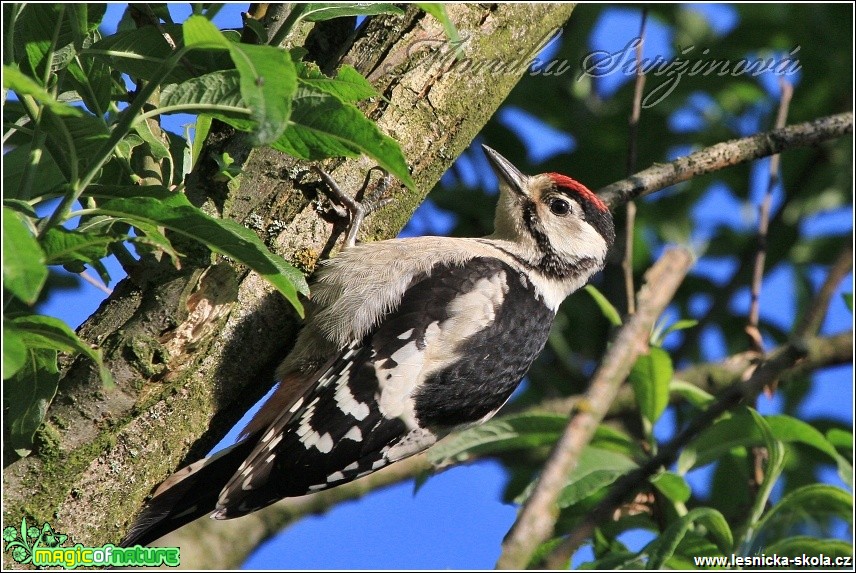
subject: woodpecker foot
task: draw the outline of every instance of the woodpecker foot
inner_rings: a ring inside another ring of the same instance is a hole
[[[313,167],[327,187],[323,191],[334,205],[334,210],[339,217],[349,220],[349,227],[343,245],[343,250],[355,245],[357,235],[364,218],[392,201],[391,197],[385,197],[392,181],[391,177],[383,168],[375,167],[368,171],[361,187],[353,197],[342,191],[330,175],[317,167]],[[382,179],[371,187],[371,173],[376,169],[383,173]]]

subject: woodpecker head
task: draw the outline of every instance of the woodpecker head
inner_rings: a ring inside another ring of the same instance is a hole
[[[607,206],[589,189],[572,178],[555,173],[546,173],[533,176],[524,175],[505,158],[490,147],[483,146],[486,155],[500,182],[500,198],[496,213],[494,238],[511,241],[518,244],[544,274],[553,278],[564,279],[579,276],[581,263],[588,269],[593,263],[594,267],[586,276],[602,268],[607,252],[615,240],[613,219]]]

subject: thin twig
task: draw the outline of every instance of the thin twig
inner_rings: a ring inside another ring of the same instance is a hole
[[[642,60],[648,10],[646,6],[642,11],[639,36],[639,41],[636,47],[636,66],[634,96],[631,115],[629,121],[629,144],[626,174],[630,177],[636,170],[638,147],[638,131],[641,112],[641,102],[644,89],[645,79],[642,66]],[[635,202],[631,200],[627,204],[625,231],[625,254],[623,264],[623,269],[625,280],[625,291],[627,303],[627,312],[630,316],[635,313],[635,293],[633,273],[633,246],[636,210]]]
[[[629,177],[611,184],[598,190],[598,195],[612,209],[633,199],[647,195],[672,185],[731,166],[795,148],[812,146],[853,133],[853,112],[845,112],[743,138],[720,143],[665,164],[656,164]]]
[[[780,183],[779,169],[780,155],[776,154],[770,158],[767,188],[759,208],[757,243],[750,293],[751,299],[748,320],[745,329],[753,349],[760,354],[764,352],[764,341],[759,327],[760,309],[760,297],[765,268],[770,212],[774,190]],[[748,485],[750,498],[755,500],[764,484],[766,466],[769,459],[769,453],[764,446],[751,447],[752,471]],[[774,128],[779,129],[785,126],[793,90],[792,84],[783,78],[780,79],[781,96]],[[774,387],[765,389],[768,394],[772,395]]]
[[[801,337],[815,335],[819,332],[833,296],[839,284],[853,268],[853,248],[851,236],[846,242],[840,254],[831,267],[823,284],[815,296],[809,308],[801,318],[794,330],[794,336]]]
[[[583,449],[589,442],[596,428],[608,410],[637,357],[647,349],[648,340],[653,323],[671,300],[691,265],[693,257],[686,249],[676,248],[665,252],[661,258],[645,275],[646,282],[639,292],[637,313],[620,329],[614,341],[594,375],[583,406],[571,417],[565,431],[556,444],[530,497],[521,510],[515,523],[504,540],[497,568],[504,569],[518,569],[527,566],[536,548],[552,534],[558,514],[557,501],[559,493],[567,482],[567,475],[576,465]]]
[[[773,193],[780,180],[779,174],[780,154],[775,154],[770,158],[768,182],[767,188],[759,209],[757,245],[751,290],[751,302],[748,323],[745,329],[756,351],[760,353],[764,352],[763,340],[758,326],[760,310],[760,295],[766,258],[769,217]],[[793,92],[793,86],[782,77],[779,83],[781,90],[781,96],[775,125],[775,129],[782,129],[786,124],[789,106]]]
[[[653,474],[675,462],[680,451],[691,441],[714,422],[723,413],[739,404],[743,399],[755,397],[764,387],[780,377],[781,373],[790,368],[807,353],[805,346],[799,342],[793,342],[770,354],[755,370],[746,382],[737,382],[728,388],[703,412],[694,418],[687,427],[683,430],[644,465],[619,479],[611,489],[608,495],[586,515],[582,522],[574,528],[563,542],[545,561],[546,568],[566,567],[570,558],[579,546],[590,536],[597,525],[610,517],[616,508],[626,501]]]
[[[704,313],[698,317],[696,327],[687,331],[683,340],[673,352],[673,358],[679,360],[688,356],[688,350],[697,346],[701,334],[707,326],[718,321],[727,310],[729,303],[737,291],[750,281],[754,261],[755,245],[749,242],[733,254],[738,262],[737,268],[730,276],[725,284],[717,287],[712,303]],[[794,189],[801,189],[810,183],[819,165],[828,160],[829,149],[816,149],[802,166],[799,172],[789,184]],[[783,238],[790,238],[789,244],[793,245],[796,239],[786,231],[793,228],[794,223],[785,219],[784,215],[795,198],[784,194],[781,206],[770,216],[768,234],[777,235],[784,232]]]
[[[103,292],[108,296],[112,294],[112,290],[100,281],[91,276],[87,270],[85,270],[79,273],[78,273],[81,278]]]

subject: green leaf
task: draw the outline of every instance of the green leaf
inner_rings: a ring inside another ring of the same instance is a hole
[[[825,484],[810,484],[788,493],[761,518],[755,529],[755,538],[775,538],[765,534],[771,529],[784,524],[789,531],[795,523],[807,520],[815,520],[822,515],[834,515],[849,523],[852,518],[853,508],[853,499],[851,494],[839,488]]]
[[[105,10],[105,5],[66,3],[28,3],[22,10],[17,22],[15,38],[15,53],[19,55],[26,54],[26,63],[19,57],[19,63],[24,70],[31,69],[36,78],[43,78],[46,66],[50,66],[52,71],[56,72],[65,68],[83,46],[85,38],[99,26]]]
[[[128,239],[140,249],[145,249],[162,252],[169,256],[173,265],[177,268],[180,268],[180,255],[166,236],[163,234],[158,226],[144,222],[138,219],[126,221],[135,228],[137,232],[135,237]]]
[[[329,94],[312,90],[304,86],[298,89],[291,117],[291,124],[280,139],[273,143],[272,147],[292,156],[308,160],[317,160],[338,156],[355,157],[363,152],[412,190],[415,186],[406,161],[397,142],[381,132],[375,123],[367,118],[355,107]]]
[[[136,135],[140,137],[148,146],[148,152],[152,158],[159,162],[171,156],[167,145],[159,136],[155,134],[149,121],[140,121],[134,124],[133,129]]]
[[[678,472],[683,474],[695,467],[699,467],[711,462],[735,447],[767,446],[768,442],[755,419],[748,410],[744,409],[728,418],[722,419],[703,432],[684,449],[678,460]],[[839,465],[839,475],[848,474],[843,478],[846,484],[852,480],[852,470],[850,465],[825,438],[820,432],[810,425],[790,416],[778,415],[764,417],[774,440],[790,443],[802,443],[815,448],[829,455]]]
[[[24,302],[30,305],[35,303],[48,276],[48,270],[44,262],[44,254],[35,238],[17,213],[4,205],[3,210],[2,246],[3,252],[3,286]]]
[[[112,376],[103,364],[101,350],[92,348],[82,340],[61,320],[53,317],[38,315],[18,316],[10,321],[10,328],[14,328],[28,348],[63,351],[75,354],[83,354],[93,361],[98,368],[100,377],[104,386],[113,386]]]
[[[620,477],[638,467],[636,463],[625,455],[615,452],[589,446],[584,449],[580,456],[577,466],[568,477],[568,484],[561,490],[557,503],[558,507],[565,508],[574,505],[600,489],[612,483]]]
[[[302,317],[304,309],[297,296],[298,292],[308,295],[308,287],[302,274],[282,258],[270,252],[253,232],[233,221],[213,218],[192,205],[183,194],[173,193],[161,200],[150,197],[118,198],[107,201],[94,210],[95,213],[166,227],[173,231],[203,243],[214,251],[230,257],[254,270],[271,283],[291,303]]]
[[[650,347],[648,354],[640,355],[634,364],[629,376],[629,380],[633,388],[642,416],[653,425],[659,418],[668,404],[669,396],[669,387],[673,374],[673,370],[671,358],[666,351],[657,347]]]
[[[224,114],[228,116],[249,117],[251,112],[242,99],[240,85],[240,76],[237,70],[220,70],[190,79],[180,83],[167,85],[162,89],[160,103],[166,113],[173,113],[169,108],[178,108],[176,112],[187,113]]]
[[[823,539],[806,536],[795,536],[773,542],[764,548],[764,552],[769,555],[775,555],[779,558],[786,557],[790,560],[796,558],[803,560],[806,556],[819,560],[815,563],[802,563],[803,568],[820,569],[827,569],[834,568],[837,564],[834,560],[840,557],[853,557],[853,547],[851,543],[838,539]]]
[[[826,436],[827,441],[837,449],[841,449],[848,451],[853,449],[853,433],[837,428],[833,428],[827,431]]]
[[[25,201],[6,197],[7,198],[3,198],[3,205],[27,218],[37,219],[38,215],[31,205]],[[4,163],[4,169],[6,166],[4,161]]]
[[[164,36],[166,34],[173,38],[181,38],[181,26],[165,24],[157,27],[149,26],[118,32],[104,38],[91,46],[89,53],[106,63],[117,71],[142,80],[152,80],[160,75],[167,61],[173,54],[173,49]],[[195,73],[189,72],[182,66],[177,66],[165,82],[171,83],[193,77]]]
[[[537,569],[540,563],[552,553],[555,549],[561,545],[564,540],[564,537],[555,537],[540,544],[531,555],[527,569]]]
[[[629,457],[641,456],[642,452],[636,440],[624,432],[615,428],[601,423],[596,429],[591,441],[590,445],[597,448],[604,449],[623,454]]]
[[[68,67],[70,81],[86,106],[96,116],[104,116],[109,110],[113,85],[110,68],[103,60],[92,57],[82,57],[78,56]]]
[[[496,418],[481,425],[466,430],[445,440],[428,451],[429,460],[435,465],[451,461],[461,460],[473,455],[529,448],[553,444],[563,431],[568,417],[554,414],[540,413],[524,413]]]
[[[699,409],[705,409],[714,399],[713,395],[698,387],[685,381],[673,378],[670,383],[669,387],[671,393],[674,393],[682,397],[695,407]]]
[[[679,503],[684,503],[689,500],[691,493],[691,489],[682,476],[668,471],[664,471],[650,478],[651,483],[672,502]]]
[[[59,116],[81,116],[85,114],[78,108],[59,101],[46,91],[42,86],[38,84],[14,66],[3,66],[3,87],[14,91],[20,96],[28,95],[32,97],[39,103],[43,105]]]
[[[194,130],[192,146],[191,169],[195,167],[198,163],[199,158],[205,142],[210,131],[213,119],[211,115],[206,114],[202,114],[197,117],[197,121]]]
[[[45,253],[47,264],[56,264],[65,265],[77,263],[76,267],[80,269],[72,272],[82,272],[83,264],[99,260],[107,256],[109,246],[115,242],[120,241],[125,237],[119,238],[97,233],[89,233],[78,231],[70,231],[64,228],[54,227],[47,231],[42,240],[42,247]]]
[[[27,356],[27,348],[25,343],[14,329],[10,327],[8,322],[4,319],[3,324],[3,379],[5,380],[16,374],[25,365]]]
[[[605,318],[614,326],[621,326],[622,322],[619,313],[615,308],[595,286],[588,284],[584,288],[597,304]]]
[[[693,509],[673,523],[654,541],[649,544],[643,552],[649,553],[649,560],[646,568],[651,570],[663,568],[664,562],[674,555],[676,549],[685,536],[696,523],[706,526],[708,536],[726,556],[732,552],[733,538],[729,525],[723,515],[714,509],[705,507]]]
[[[323,21],[335,18],[354,16],[368,16],[384,14],[388,14],[401,15],[405,13],[402,10],[393,4],[385,3],[310,3],[305,5],[304,10],[301,15],[300,19],[311,22]]]
[[[331,77],[324,75],[315,64],[310,62],[296,62],[298,73],[298,80],[300,84],[308,86],[318,91],[324,92],[335,96],[344,102],[351,103],[378,96],[378,92],[374,88],[356,69],[348,65],[343,65],[338,71],[336,77]]]
[[[55,395],[58,386],[59,376],[56,360],[56,351],[32,348],[28,348],[24,366],[17,373],[4,383],[4,411],[9,430],[7,446],[12,448],[22,457],[28,455],[32,448],[32,442],[34,434],[44,420],[49,405]]]
[[[257,145],[269,144],[281,136],[286,127],[291,111],[291,102],[297,88],[296,70],[289,54],[283,50],[272,46],[232,43],[208,20],[202,16],[191,16],[183,25],[185,45],[189,46],[200,45],[227,48],[240,76],[240,90],[243,102],[251,111],[257,125],[253,133]]]
[[[83,171],[87,166],[97,155],[110,136],[110,132],[102,119],[87,113],[77,116],[60,117],[47,112],[43,117],[40,125],[49,136],[46,145],[53,159],[61,170],[65,179],[69,181],[73,181],[71,162],[77,160],[79,170]]]
[[[852,292],[850,293],[842,293],[842,297],[844,301],[845,304],[852,314],[853,310],[853,294]]]
[[[52,191],[56,192],[58,187],[66,182],[64,175],[53,159],[50,153],[39,153],[34,158],[31,154],[31,143],[29,142],[10,150],[3,155],[3,185],[4,199],[15,198],[22,200],[28,200],[38,196],[48,195]],[[32,177],[28,189],[24,189],[23,185],[25,176]]]
[[[666,336],[672,332],[691,328],[697,325],[699,321],[692,319],[682,319],[677,321],[664,330],[663,333],[651,338],[658,347],[662,344]]]
[[[853,479],[853,468],[849,461],[840,454],[832,443],[818,430],[812,425],[787,415],[776,415],[767,417],[767,421],[775,438],[787,443],[803,443],[821,451],[830,456],[837,463],[839,476],[845,484],[852,487]]]

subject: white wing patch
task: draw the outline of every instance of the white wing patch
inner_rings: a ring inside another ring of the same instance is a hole
[[[369,415],[370,411],[368,404],[357,401],[351,392],[348,384],[348,380],[340,378],[335,395],[336,404],[343,413],[351,416],[358,421],[362,421]]]
[[[301,443],[308,449],[314,447],[323,453],[329,453],[332,449],[334,444],[332,438],[329,433],[321,434],[310,426],[310,421],[314,413],[315,406],[320,398],[316,397],[307,407],[300,417],[300,423],[296,432]]]
[[[362,432],[358,426],[353,426],[343,437],[343,439],[348,439],[352,440],[356,442],[361,442],[363,439]]]
[[[375,370],[379,388],[378,407],[381,414],[387,419],[401,418],[410,429],[417,426],[411,397],[411,393],[421,381],[423,368],[424,354],[417,346],[417,342],[414,340],[401,347],[389,357],[393,364],[389,369],[383,367],[388,361],[375,361]],[[436,322],[427,329],[437,331]],[[426,339],[429,337],[426,331]]]

